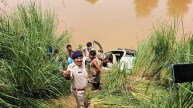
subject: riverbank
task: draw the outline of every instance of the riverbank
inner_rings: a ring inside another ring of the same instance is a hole
[[[56,108],[75,107],[76,103],[69,90],[70,82],[64,79],[59,70],[59,65],[61,62],[56,59],[55,56],[54,50],[59,49],[61,54],[61,61],[65,61],[65,55],[62,49],[69,40],[69,35],[67,30],[56,39],[54,25],[54,14],[49,11],[43,12],[35,3],[31,3],[29,6],[19,5],[17,9],[14,13],[9,15],[3,14],[0,19],[0,67],[0,107],[8,108],[13,107],[19,108],[22,107],[46,108],[51,107]],[[180,84],[174,84],[172,78],[171,70],[171,65],[177,63],[193,63],[193,34],[187,35],[183,34],[182,40],[177,40],[178,23],[174,22],[160,22],[154,28],[150,38],[139,45],[135,57],[134,67],[129,74],[126,67],[121,69],[119,64],[115,65],[110,71],[104,71],[102,79],[102,90],[97,93],[87,93],[86,98],[91,101],[92,107],[100,108],[101,107],[112,107],[116,108],[123,107],[130,107],[157,108],[161,107],[168,108],[176,107],[185,108],[189,108],[193,107],[193,84],[192,82]]]

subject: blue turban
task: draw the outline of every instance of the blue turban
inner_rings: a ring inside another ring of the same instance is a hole
[[[78,50],[74,52],[72,56],[72,59],[74,59],[78,57],[82,57],[83,56],[82,51]]]

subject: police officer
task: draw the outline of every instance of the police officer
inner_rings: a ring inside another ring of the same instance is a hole
[[[71,81],[71,89],[72,93],[76,100],[78,108],[85,108],[84,104],[85,100],[84,98],[85,92],[86,87],[88,83],[88,77],[87,72],[84,66],[82,65],[83,57],[82,51],[78,50],[73,53],[72,57],[74,61],[73,63],[69,65],[66,71],[62,71],[64,76],[66,79],[70,79]]]

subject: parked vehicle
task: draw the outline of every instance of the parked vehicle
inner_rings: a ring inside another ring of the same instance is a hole
[[[122,69],[125,65],[130,71],[133,67],[133,63],[135,58],[135,55],[136,51],[135,50],[127,49],[123,49],[119,48],[117,49],[111,50],[104,53],[105,61],[103,66],[105,67],[109,67],[108,64],[108,62],[112,63],[112,64],[121,63],[121,67]]]

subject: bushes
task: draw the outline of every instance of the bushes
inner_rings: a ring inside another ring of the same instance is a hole
[[[58,61],[53,61],[54,57],[48,55],[48,46],[52,46],[53,49],[62,49],[63,45],[69,40],[69,36],[67,31],[63,33],[60,37],[56,39],[55,32],[54,14],[49,11],[43,12],[34,2],[28,5],[30,6],[19,5],[16,11],[10,15],[2,14],[0,20],[0,70],[0,106],[7,107],[47,107],[37,100],[37,98],[46,98],[54,96],[59,96],[64,93],[69,87],[69,83],[63,79],[59,71],[58,66]]]

